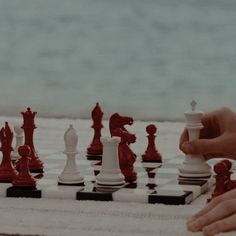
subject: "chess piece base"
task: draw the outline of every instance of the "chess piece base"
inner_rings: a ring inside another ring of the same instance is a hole
[[[102,173],[100,172],[96,177],[96,184],[102,186],[123,186],[125,184],[124,177],[119,170],[110,170],[108,171],[103,171]]]
[[[25,177],[24,179],[22,178],[17,177],[17,178],[13,180],[13,183],[12,183],[14,187],[27,188],[36,188],[36,180],[30,176],[28,176],[27,180]]]
[[[184,178],[197,178],[195,179],[204,178],[209,178],[211,177],[211,173],[207,173],[209,172],[198,174],[200,173],[181,173],[180,171],[179,175],[180,179],[181,177]]]
[[[64,172],[59,176],[58,177],[58,185],[83,185],[84,183],[84,179],[78,172],[76,173],[64,173]]]
[[[7,170],[9,171],[3,170],[5,171],[0,170],[0,182],[5,183],[10,183],[16,178],[18,173],[13,169],[11,170]]]
[[[179,171],[179,175],[180,177],[191,178],[210,178],[212,173],[211,172],[211,167],[207,164],[202,156],[189,156],[187,155],[182,165],[180,166]]]

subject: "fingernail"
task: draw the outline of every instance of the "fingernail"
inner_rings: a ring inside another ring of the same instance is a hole
[[[194,222],[190,222],[188,225],[188,227],[191,231],[195,232],[200,230],[201,229],[201,225],[196,221],[192,221]]]
[[[193,144],[192,146],[190,143],[183,143],[182,146],[182,150],[187,153],[192,153],[194,150]]]
[[[192,216],[192,217],[188,219],[187,223],[190,223],[197,219],[197,217],[196,216]]]

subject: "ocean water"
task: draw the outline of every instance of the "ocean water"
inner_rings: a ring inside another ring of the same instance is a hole
[[[205,111],[215,109],[221,106],[229,106],[236,109],[236,0],[88,0],[0,0],[0,115],[17,115],[28,106],[37,111],[39,116],[56,117],[71,117],[88,118],[96,102],[100,102],[106,117],[115,112],[126,115],[132,115],[135,119],[152,120],[175,120],[183,118],[183,112],[189,108],[189,102],[193,99],[197,100],[199,108]]]

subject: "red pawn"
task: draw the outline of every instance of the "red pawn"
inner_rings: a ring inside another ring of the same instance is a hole
[[[0,167],[0,182],[12,182],[16,177],[18,173],[17,172],[14,168],[12,164],[11,157],[11,155],[10,155],[13,149],[12,147],[13,133],[8,125],[8,122],[5,122],[5,128],[2,128],[0,132],[1,149],[0,150],[1,151],[3,155],[2,157],[2,161]]]
[[[157,129],[155,125],[153,124],[151,124],[146,127],[147,134],[148,132],[148,144],[147,148],[145,152],[142,156],[142,160],[145,162],[157,162],[162,163],[162,158],[161,154],[157,151],[155,143],[155,139],[156,135],[155,134],[157,131]]]
[[[19,165],[19,174],[13,181],[13,186],[16,187],[29,188],[36,189],[36,181],[31,175],[29,169],[30,153],[31,151],[29,146],[28,145],[24,145],[19,147],[18,152],[21,157],[18,163]]]
[[[214,165],[214,170],[216,174],[215,177],[216,181],[215,188],[212,194],[212,198],[211,199],[218,196],[223,194],[228,191],[226,183],[230,181],[230,177],[232,173],[231,170],[232,164],[231,162],[227,160],[224,160]]]
[[[99,105],[99,103],[96,103],[96,105],[92,112],[92,115],[93,125],[91,126],[94,130],[94,136],[92,142],[88,148],[87,149],[87,154],[88,158],[94,156],[100,157],[101,160],[103,151],[103,146],[101,140],[101,129],[103,128],[102,121],[103,113]]]
[[[35,116],[38,113],[36,112],[32,112],[30,108],[29,109],[28,107],[26,112],[21,112],[21,113],[23,116],[23,126],[21,127],[24,131],[25,137],[25,145],[27,145],[29,146],[31,151],[30,153],[30,157],[29,168],[31,172],[43,172],[43,163],[39,158],[35,150],[35,149],[33,141],[33,137],[34,129],[36,129],[37,128],[34,122]],[[17,169],[19,168],[17,163]]]

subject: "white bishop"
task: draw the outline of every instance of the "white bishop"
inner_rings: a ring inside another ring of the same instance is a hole
[[[84,183],[84,179],[81,175],[77,168],[75,158],[78,153],[77,148],[78,140],[78,136],[75,129],[74,129],[72,125],[70,125],[68,130],[66,131],[64,135],[65,149],[64,153],[66,154],[67,158],[66,164],[64,169],[62,173],[58,176],[58,184],[63,185],[83,185]]]

